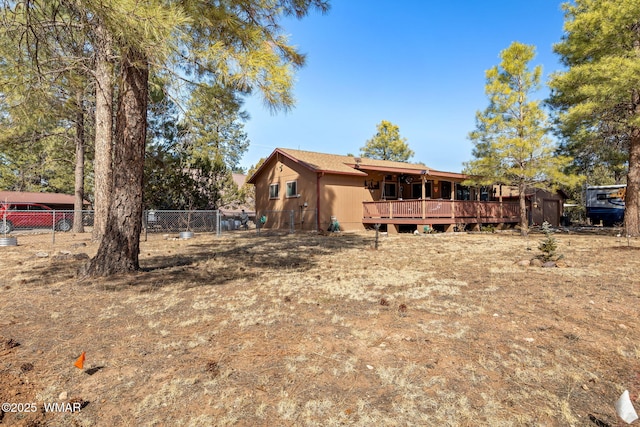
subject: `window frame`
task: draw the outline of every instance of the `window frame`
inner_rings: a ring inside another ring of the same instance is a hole
[[[271,200],[275,199],[279,199],[279,183],[271,183],[269,186],[269,199]],[[273,189],[275,188],[275,195],[273,194],[274,192],[271,190]]]
[[[397,199],[398,197],[398,184],[395,182],[385,182],[384,185],[383,189],[384,199]],[[387,191],[388,188],[393,188],[393,195],[389,195]]]
[[[297,184],[297,180],[292,180],[290,181],[286,181],[286,185],[285,196],[287,198],[297,198],[298,196]],[[289,185],[293,183],[293,188]]]

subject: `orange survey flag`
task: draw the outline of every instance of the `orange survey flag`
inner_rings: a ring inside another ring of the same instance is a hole
[[[74,366],[80,369],[83,369],[83,365],[86,357],[86,352],[83,351],[74,364]]]

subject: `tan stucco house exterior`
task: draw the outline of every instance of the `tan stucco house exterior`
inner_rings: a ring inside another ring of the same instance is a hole
[[[444,231],[451,231],[458,226],[470,224],[494,223],[499,224],[517,222],[517,205],[498,202],[478,202],[475,192],[461,184],[467,177],[461,173],[437,171],[423,164],[397,162],[289,149],[277,148],[247,181],[255,186],[256,217],[265,219],[264,228],[289,228],[299,230],[327,230],[335,217],[343,231],[361,230],[379,223],[391,233],[406,229],[422,230],[426,226],[440,228]]]

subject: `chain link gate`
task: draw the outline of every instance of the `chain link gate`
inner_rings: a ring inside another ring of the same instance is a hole
[[[300,209],[300,211],[292,210],[268,210],[256,212],[256,226],[258,234],[263,230],[286,231],[292,234],[298,231],[318,231],[317,220],[317,209]]]
[[[287,231],[290,233],[295,233],[295,210],[267,210],[258,212],[257,211],[256,218],[257,233],[260,234],[261,230],[272,230]]]

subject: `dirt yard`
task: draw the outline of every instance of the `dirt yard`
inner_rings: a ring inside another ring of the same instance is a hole
[[[521,265],[537,255],[541,234],[524,239],[512,233],[383,236],[376,251],[373,233],[322,236],[308,234],[260,236],[248,231],[225,237],[198,235],[188,241],[152,236],[141,247],[142,273],[105,280],[79,280],[75,273],[86,254],[92,256],[97,248],[86,235],[58,234],[52,247],[51,236],[19,238],[20,247],[0,247],[0,402],[14,403],[0,414],[0,424],[14,426],[408,426],[626,426],[615,414],[614,403],[626,389],[640,411],[640,241],[605,235],[563,233],[556,235],[563,258],[552,268]],[[73,367],[81,352],[87,352],[83,370]]]

